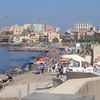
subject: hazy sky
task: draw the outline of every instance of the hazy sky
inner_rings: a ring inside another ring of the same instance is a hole
[[[100,12],[100,0],[0,0],[0,26],[5,25],[9,25],[17,23],[17,24],[28,23],[38,23],[36,22],[42,23],[46,23],[53,24],[57,26],[59,26],[63,29],[65,29],[69,28],[75,24],[78,23],[91,23],[97,26],[99,26]]]

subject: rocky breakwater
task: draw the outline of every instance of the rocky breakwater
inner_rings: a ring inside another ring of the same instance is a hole
[[[8,86],[8,84],[12,79],[12,77],[10,75],[0,74],[0,90],[6,86],[7,84]]]

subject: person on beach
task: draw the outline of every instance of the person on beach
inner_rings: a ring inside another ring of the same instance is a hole
[[[62,76],[61,77],[64,75],[63,74],[63,66],[61,66],[58,70],[57,78],[58,77]]]
[[[66,81],[68,77],[68,69],[65,65],[63,68],[63,77]]]
[[[52,68],[52,72],[55,72],[55,65],[53,65]]]
[[[45,65],[44,64],[40,64],[39,68],[40,66],[40,74],[43,74],[44,73]]]

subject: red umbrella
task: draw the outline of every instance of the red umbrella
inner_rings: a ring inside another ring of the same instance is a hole
[[[37,60],[36,63],[36,64],[40,65],[39,64],[43,63],[44,65],[45,61],[41,60]]]

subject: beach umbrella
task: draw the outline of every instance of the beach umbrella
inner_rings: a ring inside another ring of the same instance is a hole
[[[54,55],[53,57],[59,59],[63,58],[62,57],[58,55]]]
[[[36,64],[39,65],[43,63],[43,64],[46,63],[42,60],[40,60],[36,61]]]

